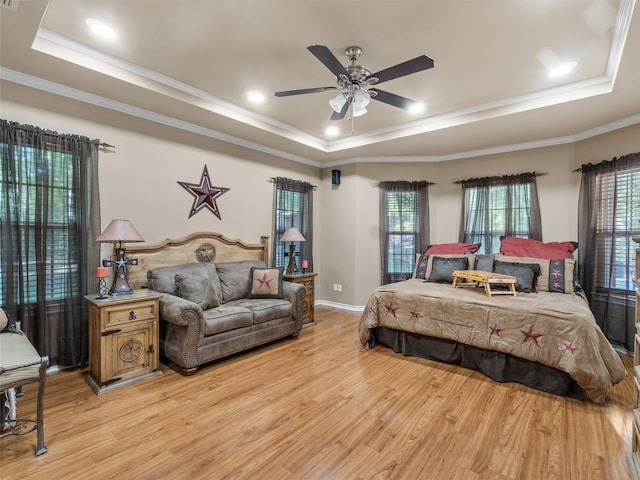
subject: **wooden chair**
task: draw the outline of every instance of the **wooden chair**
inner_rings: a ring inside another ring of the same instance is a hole
[[[0,419],[0,438],[10,435],[24,435],[37,429],[37,446],[34,453],[37,456],[47,452],[44,442],[43,423],[43,401],[46,372],[49,363],[48,356],[41,357],[23,332],[14,328],[5,328],[0,334],[0,411],[2,415]],[[38,382],[36,419],[26,418],[7,418],[8,409],[4,405],[11,389],[20,392],[23,385],[34,382]]]

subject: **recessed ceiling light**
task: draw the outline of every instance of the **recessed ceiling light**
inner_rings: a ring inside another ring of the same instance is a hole
[[[251,102],[256,103],[260,103],[264,102],[265,98],[264,94],[258,91],[252,90],[247,93],[247,97]]]
[[[420,102],[419,102],[412,104],[409,109],[409,112],[415,114],[421,113],[423,112],[425,108],[425,104]]]
[[[334,126],[330,126],[326,128],[325,133],[329,136],[336,136],[339,132],[339,131],[338,127]]]
[[[549,70],[549,76],[553,78],[557,78],[565,76],[569,74],[577,65],[577,61],[571,61],[567,62],[564,62]]]
[[[116,31],[111,27],[104,23],[92,18],[87,18],[86,23],[94,34],[107,39],[112,39],[116,37]]]

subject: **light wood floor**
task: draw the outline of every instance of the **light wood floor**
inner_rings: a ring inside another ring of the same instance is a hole
[[[319,306],[316,310],[317,325],[303,329],[298,340],[287,340],[216,364],[191,377],[183,377],[163,365],[164,375],[97,396],[88,387],[81,371],[61,372],[48,377],[45,398],[45,439],[49,452],[35,458],[35,434],[0,439],[0,478],[7,479],[254,479],[560,479],[629,479],[626,454],[630,449],[632,392],[630,377],[614,388],[610,401],[603,405],[552,396],[515,384],[496,384],[475,371],[399,355],[381,346],[369,351],[360,346],[357,335],[358,314]],[[28,385],[19,404],[19,414],[34,413],[35,386]]]

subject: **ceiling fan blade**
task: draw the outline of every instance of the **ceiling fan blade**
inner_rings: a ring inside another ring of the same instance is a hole
[[[303,89],[295,90],[284,91],[274,92],[273,96],[280,97],[296,95],[314,93],[321,92],[337,90],[337,86],[328,86],[326,87],[320,87]]]
[[[340,112],[336,112],[334,111],[330,119],[331,120],[333,121],[338,120],[342,120],[345,116],[351,104],[352,100],[352,96],[350,94]]]
[[[372,74],[367,77],[368,79],[373,77],[378,78],[377,84],[428,69],[433,68],[434,64],[433,60],[425,55],[423,55]]]
[[[348,73],[345,68],[341,63],[332,53],[326,46],[320,45],[312,45],[306,48],[317,58],[337,77],[338,77],[342,74],[348,77]]]
[[[372,92],[376,92],[376,95],[371,95],[371,99],[379,101],[390,105],[396,107],[406,110],[410,110],[412,107],[416,107],[420,106],[420,102],[415,101],[389,92],[373,88],[372,88],[367,91]]]

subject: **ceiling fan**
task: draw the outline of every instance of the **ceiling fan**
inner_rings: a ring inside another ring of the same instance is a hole
[[[340,120],[344,118],[348,110],[352,105],[352,117],[360,116],[367,112],[366,107],[372,99],[409,111],[420,106],[419,102],[376,88],[370,88],[374,85],[434,67],[434,61],[425,55],[420,56],[374,73],[364,66],[355,64],[362,53],[362,48],[355,46],[348,47],[345,52],[346,56],[351,60],[351,65],[343,66],[327,47],[322,45],[312,45],[306,48],[327,67],[336,77],[337,86],[321,87],[275,92],[273,96],[280,97],[337,90],[344,91],[328,102],[334,111],[330,120]]]

